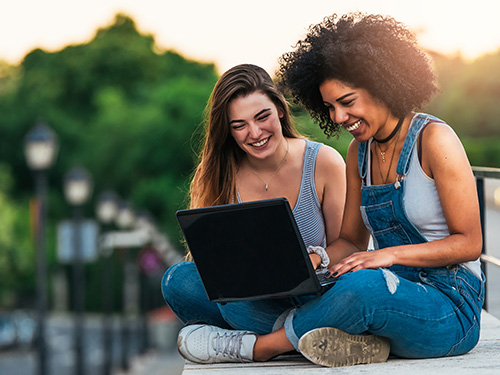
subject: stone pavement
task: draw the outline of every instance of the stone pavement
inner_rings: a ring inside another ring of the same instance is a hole
[[[117,370],[113,375],[180,375],[183,371],[185,360],[179,355],[177,351],[171,351],[167,352],[161,351],[152,351],[142,356],[137,357],[131,362],[129,371],[125,373]]]

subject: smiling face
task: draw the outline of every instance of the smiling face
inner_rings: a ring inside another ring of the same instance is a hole
[[[389,110],[385,105],[371,96],[366,90],[352,87],[337,80],[328,80],[321,84],[319,88],[323,101],[329,112],[332,121],[341,125],[353,135],[356,140],[363,142],[374,136],[379,139],[382,139],[392,131],[392,123],[394,119]]]
[[[248,95],[237,97],[230,102],[228,108],[229,125],[231,134],[238,146],[250,157],[261,159],[272,157],[283,140],[282,128],[280,118],[282,115],[268,96],[260,92],[254,92]]]

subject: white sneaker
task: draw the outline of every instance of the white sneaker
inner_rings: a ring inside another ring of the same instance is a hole
[[[213,326],[196,324],[198,325],[189,325],[181,329],[178,336],[177,344],[179,353],[186,359],[193,362],[205,364],[225,362],[253,362],[253,350],[257,337],[255,333],[247,331],[228,330]]]
[[[334,367],[383,362],[387,360],[390,350],[390,341],[384,337],[373,335],[352,335],[332,327],[325,327],[312,330],[303,335],[299,341],[299,350],[307,359],[316,364],[329,367]]]

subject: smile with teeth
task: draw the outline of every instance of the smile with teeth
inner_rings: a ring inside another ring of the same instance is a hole
[[[357,129],[358,129],[361,124],[362,120],[361,119],[357,121],[353,124],[349,126],[344,126],[347,131],[351,132]]]
[[[269,138],[265,138],[267,139],[264,139],[258,142],[252,143],[250,144],[255,147],[259,147],[262,146],[268,142]]]

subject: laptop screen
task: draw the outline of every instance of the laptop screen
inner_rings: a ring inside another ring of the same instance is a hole
[[[281,197],[277,199],[178,211],[177,216],[189,248],[192,254],[210,300],[217,301],[231,301],[304,294],[316,292],[320,289],[287,200]]]

